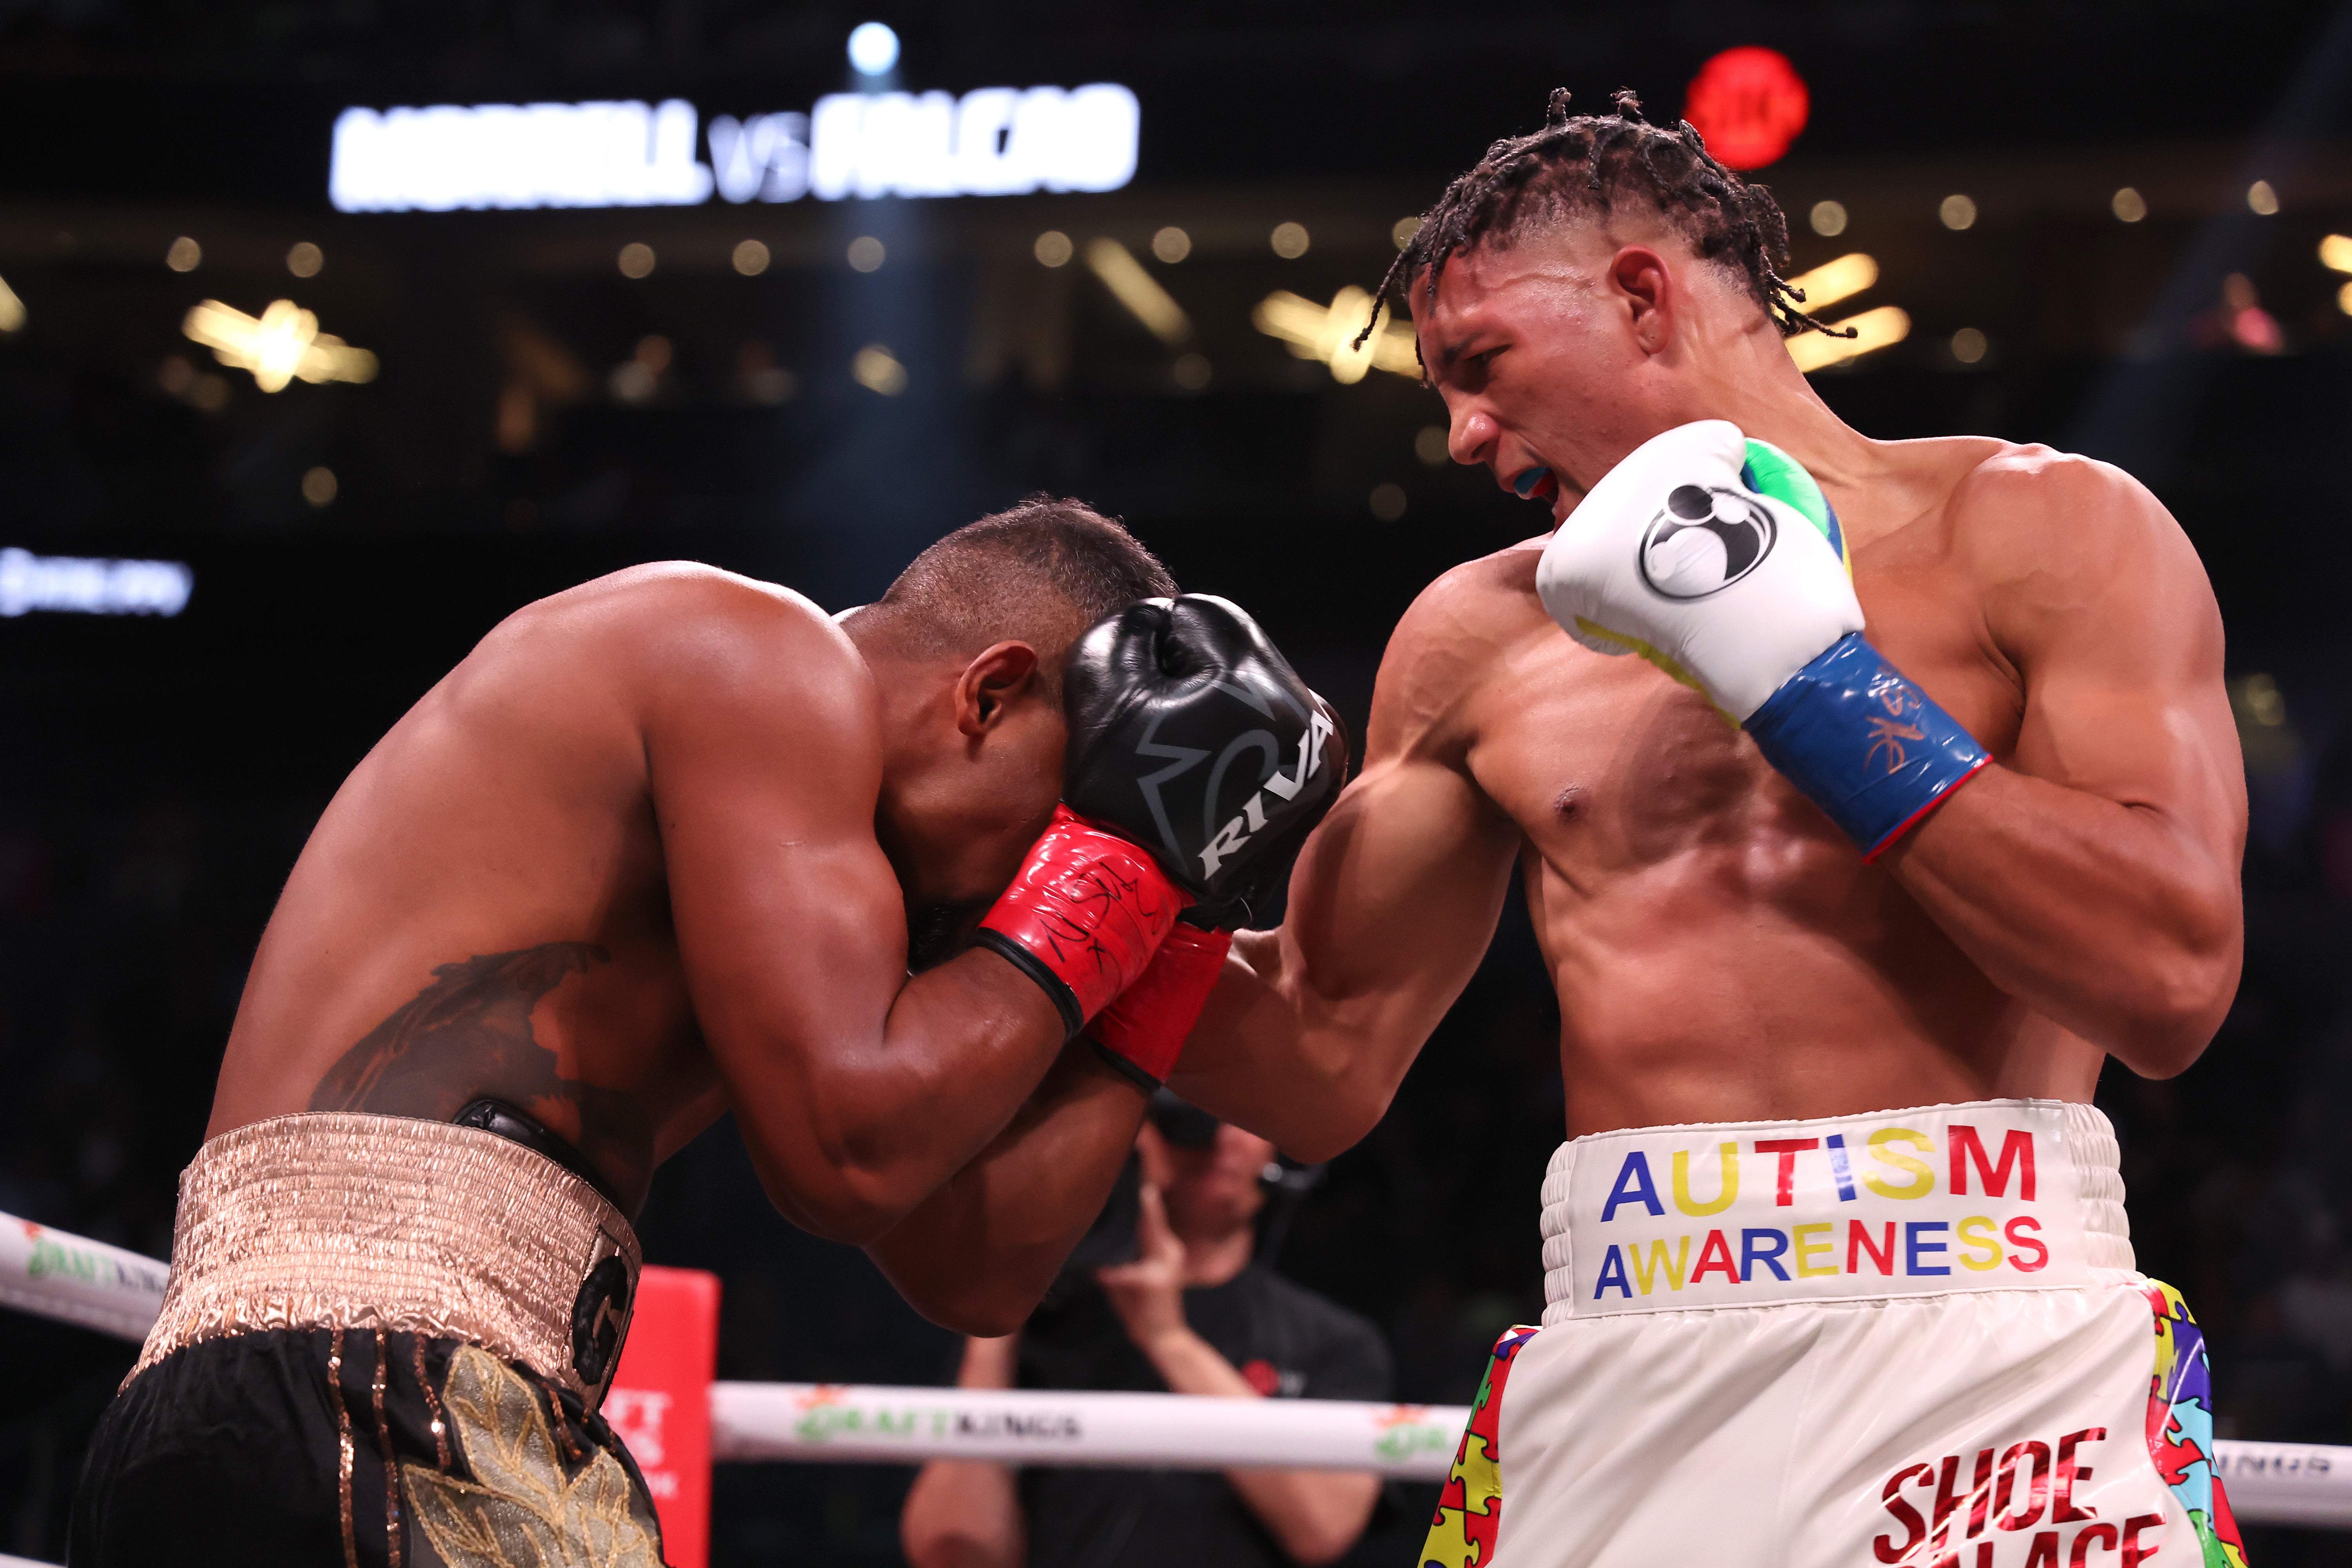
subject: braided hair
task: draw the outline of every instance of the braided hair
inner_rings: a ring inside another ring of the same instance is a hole
[[[1633,89],[1612,93],[1613,114],[1570,116],[1568,89],[1552,91],[1543,131],[1493,142],[1478,164],[1452,182],[1385,274],[1357,347],[1370,336],[1394,289],[1401,297],[1424,268],[1432,301],[1448,258],[1577,212],[1612,209],[1622,196],[1637,196],[1655,207],[1705,259],[1727,265],[1745,274],[1749,293],[1786,337],[1811,331],[1851,338],[1802,310],[1804,297],[1779,271],[1788,259],[1787,220],[1765,186],[1746,182],[1708,153],[1697,131],[1684,120],[1668,129],[1647,121]]]

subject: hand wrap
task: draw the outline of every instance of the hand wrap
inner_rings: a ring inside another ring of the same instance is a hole
[[[1953,789],[1985,766],[1990,758],[1961,725],[1893,667],[1858,633],[1850,633],[1791,676],[1744,725],[1769,763],[1811,797],[1872,861]]]

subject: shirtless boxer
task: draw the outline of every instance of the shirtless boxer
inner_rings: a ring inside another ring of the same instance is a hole
[[[999,1335],[1017,1326],[1100,1205],[1223,957],[1225,936],[1335,795],[1346,755],[1326,710],[1233,605],[1185,597],[1124,530],[1076,503],[1038,500],[959,531],[923,553],[880,601],[835,622],[791,590],[677,563],[626,571],[530,606],[502,624],[394,728],[343,784],[299,858],[259,947],[227,1047],[205,1143],[183,1178],[171,1279],[159,1322],[94,1438],[73,1522],[75,1563],[656,1563],[659,1536],[642,1480],[595,1412],[625,1336],[640,1255],[629,1222],[658,1163],[729,1110],[777,1207],[818,1235],[864,1244],[921,1310],[953,1328]]]
[[[2242,1562],[2210,1455],[2202,1341],[2176,1293],[2133,1272],[2111,1129],[2090,1103],[2106,1058],[2151,1078],[2181,1072],[2207,1045],[2236,988],[2245,805],[2216,606],[2194,550],[2152,496],[2111,467],[1985,437],[1876,442],[1841,423],[1792,365],[1782,338],[1811,325],[1780,280],[1786,226],[1769,196],[1708,158],[1692,130],[1648,125],[1626,94],[1613,114],[1570,118],[1561,93],[1545,131],[1496,144],[1433,207],[1401,263],[1427,375],[1449,407],[1453,457],[1550,506],[1558,532],[1449,572],[1395,629],[1377,683],[1364,768],[1299,858],[1282,928],[1241,937],[1171,1087],[1306,1159],[1325,1159],[1367,1132],[1486,948],[1516,861],[1560,1003],[1568,1136],[1542,1191],[1547,1312],[1499,1343],[1423,1557],[1432,1565],[1948,1565],[1981,1568]]]

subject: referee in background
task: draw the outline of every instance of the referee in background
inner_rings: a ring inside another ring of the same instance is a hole
[[[1259,1218],[1280,1171],[1272,1143],[1161,1093],[1139,1137],[1138,1256],[1048,1300],[1017,1336],[966,1341],[960,1387],[1153,1392],[1231,1397],[1300,1397],[1383,1402],[1392,1395],[1387,1346],[1371,1322],[1278,1276],[1256,1258]],[[1003,1463],[941,1459],[926,1464],[908,1494],[900,1522],[904,1550],[913,1568],[1281,1568],[1328,1564],[1345,1555],[1365,1531],[1381,1491],[1376,1473],[1235,1468],[1215,1473],[1011,1467]]]

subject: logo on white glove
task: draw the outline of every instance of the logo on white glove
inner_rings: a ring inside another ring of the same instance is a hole
[[[1737,489],[1685,484],[1676,487],[1643,532],[1637,559],[1642,581],[1655,594],[1671,600],[1696,600],[1717,593],[1749,574],[1770,553],[1776,539],[1776,525],[1769,510]]]

